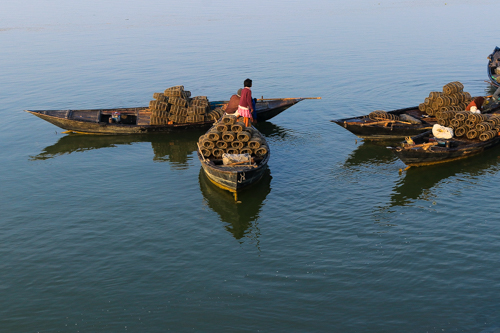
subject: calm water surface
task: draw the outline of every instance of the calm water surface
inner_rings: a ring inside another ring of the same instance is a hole
[[[448,82],[459,80],[472,95],[486,94],[489,88],[486,79],[486,57],[499,42],[495,24],[500,8],[498,1],[335,1],[286,1],[239,3],[212,1],[136,1],[38,2],[26,0],[4,4],[0,16],[1,103],[2,129],[0,136],[0,332],[450,332],[492,332],[500,327],[500,228],[498,204],[500,196],[500,147],[468,160],[399,172],[405,166],[385,148],[361,140],[328,120],[415,105]],[[26,113],[24,109],[108,108],[146,105],[154,93],[180,83],[195,95],[207,95],[210,100],[228,99],[248,76],[254,80],[253,96],[276,97],[322,96],[321,100],[302,101],[269,122],[257,125],[269,141],[272,153],[269,171],[258,185],[235,198],[207,182],[195,153],[199,131],[142,136],[65,135],[60,129]]]

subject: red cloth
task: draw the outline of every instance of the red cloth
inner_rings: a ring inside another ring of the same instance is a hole
[[[240,102],[240,98],[239,96],[235,94],[236,95],[232,95],[225,110],[226,113],[229,114],[233,114],[238,108],[238,106]]]
[[[251,111],[253,110],[252,101],[251,90],[249,87],[245,87],[242,91],[240,100],[239,105],[245,108],[247,108]]]
[[[476,106],[478,110],[482,110],[482,106],[484,101],[484,98],[482,97],[476,97],[473,101],[469,103],[470,104],[466,107],[466,111],[470,111],[470,110],[472,106]]]

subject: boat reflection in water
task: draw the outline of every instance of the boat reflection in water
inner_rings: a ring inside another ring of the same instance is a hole
[[[359,166],[368,164],[375,165],[391,163],[399,159],[390,151],[390,150],[383,146],[378,145],[370,142],[364,142],[360,145],[349,155],[344,164],[345,167]]]
[[[255,124],[255,126],[266,138],[285,139],[290,135],[292,131],[281,126],[276,125],[268,121],[264,122]]]
[[[242,244],[244,237],[252,239],[258,243],[258,238],[260,234],[257,222],[260,216],[259,214],[267,196],[271,190],[271,183],[272,177],[269,169],[266,170],[261,180],[238,193],[236,199],[234,193],[224,190],[211,183],[211,182],[200,167],[199,180],[200,188],[205,202],[209,208],[219,215],[220,220],[228,224],[224,227]]]
[[[188,132],[169,134],[129,135],[120,136],[102,135],[89,135],[71,134],[63,136],[54,145],[48,146],[39,154],[35,156],[30,156],[31,160],[44,160],[77,152],[82,152],[104,148],[113,148],[122,145],[131,145],[137,143],[145,143],[150,142],[154,153],[153,160],[160,162],[171,162],[175,165],[184,168],[188,166],[188,162],[196,151],[197,147],[196,143],[201,131],[189,131]]]
[[[485,175],[492,175],[500,171],[500,163],[498,157],[500,151],[500,147],[496,147],[474,157],[444,164],[440,164],[422,167],[410,168],[404,172],[404,177],[398,182],[391,195],[391,206],[404,206],[417,199],[424,199],[431,189],[444,180],[457,176],[456,182],[466,179],[473,180],[477,177]]]

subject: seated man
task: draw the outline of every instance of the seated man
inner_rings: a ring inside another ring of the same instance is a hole
[[[475,98],[467,105],[466,110],[467,111],[471,111],[475,112],[478,111],[482,111],[482,107],[484,102],[484,98],[480,96]]]
[[[237,111],[240,100],[241,94],[242,89],[240,88],[235,95],[232,95],[230,99],[228,104],[225,106],[225,110],[226,114],[233,114]]]

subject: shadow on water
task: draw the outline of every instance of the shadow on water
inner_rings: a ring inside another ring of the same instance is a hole
[[[227,224],[225,227],[241,244],[244,237],[250,238],[258,244],[258,240],[260,233],[257,222],[260,216],[260,212],[264,204],[265,199],[271,190],[271,183],[272,177],[269,169],[266,170],[262,179],[255,184],[237,194],[237,202],[233,193],[222,189],[211,183],[203,171],[203,169],[200,169],[199,178],[200,190],[208,207],[218,214],[221,220]]]
[[[364,142],[360,145],[349,155],[344,164],[345,167],[360,166],[366,164],[379,165],[377,164],[390,163],[396,161],[397,157],[388,149],[385,146],[374,144],[370,142]]]
[[[496,174],[500,169],[500,147],[496,147],[476,156],[452,162],[422,167],[413,167],[404,172],[404,176],[396,185],[391,196],[391,206],[403,206],[408,204],[412,201],[422,197],[425,192],[431,189],[444,180],[456,176],[462,179],[466,179],[487,174]]]
[[[272,137],[276,138],[285,139],[290,135],[291,131],[291,130],[285,128],[274,124],[270,122],[266,121],[255,124],[255,126],[261,133],[267,137]]]
[[[154,155],[153,160],[160,162],[172,162],[182,166],[187,166],[189,157],[197,148],[197,141],[199,136],[204,133],[197,130],[195,131],[160,134],[115,136],[109,135],[77,135],[72,134],[64,136],[58,140],[55,144],[45,147],[41,153],[35,156],[30,156],[30,160],[45,160],[77,152],[82,152],[104,148],[114,148],[121,145],[131,145],[137,143],[141,143],[150,142],[153,150]]]

